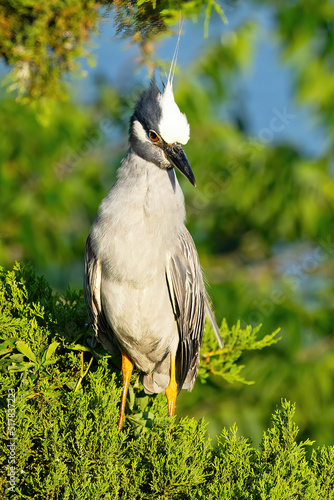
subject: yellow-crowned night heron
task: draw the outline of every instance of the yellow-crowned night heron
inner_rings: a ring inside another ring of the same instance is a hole
[[[192,238],[184,224],[185,216],[184,197],[174,171],[175,166],[195,187],[195,177],[181,145],[188,142],[190,129],[185,115],[181,113],[175,101],[170,77],[162,93],[158,90],[154,76],[149,87],[138,100],[130,123],[129,140],[129,149],[118,171],[117,181],[103,201],[86,243],[84,291],[93,329],[98,340],[108,352],[114,352],[118,348],[122,355],[123,389],[118,427],[122,429],[127,392],[133,367],[142,372],[142,381],[146,394],[165,392],[168,400],[168,415],[174,416],[176,397],[181,388],[192,389],[197,374],[205,317],[209,318],[221,347],[223,346],[217,325],[208,301],[197,252]]]

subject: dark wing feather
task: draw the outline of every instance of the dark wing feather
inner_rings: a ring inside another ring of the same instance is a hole
[[[213,327],[221,346],[223,345],[215,319],[209,305],[197,252],[195,245],[189,232],[185,228],[179,237],[179,246],[171,257],[167,265],[166,274],[169,291],[174,313],[177,322],[180,339],[178,350],[176,356],[176,375],[179,392],[186,380],[188,388],[191,388],[195,380],[198,369],[200,350],[204,328],[205,314],[209,317],[210,321],[214,323]]]
[[[91,322],[95,337],[103,346],[109,352],[114,353],[117,348],[114,340],[114,336],[111,328],[105,317],[101,301],[101,278],[102,268],[101,263],[94,253],[90,234],[87,239],[85,250],[85,265],[84,288],[84,295]]]

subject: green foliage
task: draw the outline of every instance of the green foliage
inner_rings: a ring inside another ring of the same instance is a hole
[[[306,448],[311,442],[297,443],[297,427],[293,420],[294,406],[285,401],[273,416],[272,427],[264,433],[260,449],[254,448],[249,440],[238,436],[236,427],[221,432],[217,447],[213,448],[207,435],[205,421],[188,418],[166,418],[166,404],[162,395],[151,398],[141,415],[151,411],[151,423],[138,432],[142,424],[131,411],[144,402],[138,387],[130,397],[127,424],[124,433],[117,430],[118,407],[120,396],[120,383],[111,362],[112,358],[101,351],[89,349],[84,342],[88,335],[82,295],[69,290],[63,297],[53,294],[45,279],[37,276],[31,267],[16,264],[11,272],[0,272],[0,385],[1,389],[0,428],[4,437],[7,431],[7,390],[15,388],[15,448],[16,492],[10,498],[65,499],[192,499],[303,499],[322,500],[334,498],[333,447],[317,448],[307,459]],[[226,344],[226,351],[220,363],[234,365],[237,353],[245,348],[260,349],[274,341],[272,334],[257,342],[256,330],[235,328],[229,331],[225,322],[222,329]],[[8,468],[8,442],[5,438],[1,444],[0,462],[3,470]],[[204,349],[215,348],[214,334],[206,329]],[[8,494],[6,476],[2,474],[0,480],[0,494],[5,499]],[[236,337],[234,344],[229,338],[234,333]]]
[[[95,63],[87,50],[87,43],[92,34],[97,32],[99,25],[113,6],[115,10],[116,31],[140,46],[144,62],[149,64],[153,50],[150,41],[158,39],[163,34],[170,33],[168,26],[177,22],[181,16],[185,18],[196,18],[199,13],[205,10],[205,32],[208,33],[208,25],[212,8],[224,19],[224,12],[216,0],[198,0],[194,1],[166,0],[161,1],[151,0],[106,0],[102,1],[90,0],[54,0],[41,4],[36,0],[18,0],[14,2],[5,0],[0,7],[0,57],[13,68],[6,80],[9,90],[16,90],[19,99],[26,103],[33,102],[35,106],[45,114],[50,106],[50,99],[64,99],[66,92],[64,77],[67,73],[79,73],[78,58],[86,57],[91,64]]]
[[[333,469],[326,478],[318,476],[315,466],[317,456],[328,452],[327,459],[330,460],[330,456],[333,451],[332,447],[313,450],[311,461],[307,457],[306,447],[313,444],[309,441],[297,443],[298,428],[293,420],[295,409],[294,405],[286,401],[282,401],[282,407],[276,411],[272,417],[272,427],[264,432],[260,449],[254,449],[249,441],[237,435],[237,430],[235,426],[228,431],[224,429],[219,439],[214,462],[214,478],[208,489],[212,495],[207,498],[238,499],[278,499],[282,500],[299,499],[328,499],[334,497],[334,491],[328,490],[328,483],[334,479]],[[328,473],[327,460],[325,468]]]
[[[334,413],[332,381],[334,374],[334,350],[331,308],[333,301],[333,177],[331,171],[332,153],[330,146],[318,157],[311,158],[288,143],[276,144],[281,135],[272,132],[273,140],[266,143],[248,133],[241,91],[236,83],[247,76],[259,34],[257,24],[247,21],[207,47],[194,63],[184,68],[179,78],[175,78],[176,101],[187,115],[191,126],[191,139],[185,150],[196,175],[197,190],[183,182],[187,205],[187,224],[194,238],[211,287],[210,292],[219,321],[226,316],[230,325],[240,323],[242,331],[247,326],[262,323],[265,334],[282,327],[283,339],[277,348],[242,355],[234,375],[258,383],[244,389],[239,385],[224,387],[224,401],[221,397],[221,378],[209,379],[205,387],[180,397],[179,412],[200,414],[204,394],[208,403],[206,407],[216,423],[216,432],[239,417],[239,426],[244,434],[260,437],[275,403],[283,396],[297,403],[297,413],[303,439],[311,434],[320,442],[331,442]],[[13,261],[29,259],[60,290],[69,282],[81,286],[84,243],[100,202],[115,179],[115,171],[126,150],[128,121],[140,88],[130,83],[119,88],[100,82],[95,103],[84,107],[69,103],[54,103],[46,124],[42,125],[33,110],[9,97],[0,101],[0,119],[6,125],[0,137],[0,261],[5,265],[12,265]],[[301,23],[294,23],[294,37],[298,36],[299,26],[305,26],[310,15],[297,1]],[[322,29],[323,19],[317,31],[331,50],[330,33]],[[307,52],[307,58],[319,58],[320,45]],[[330,128],[329,116],[317,108],[322,123]],[[308,72],[301,57],[295,70]],[[223,112],[226,107],[234,109],[227,121]],[[140,422],[143,408],[133,408]],[[282,39],[288,49],[289,37],[282,33]],[[293,118],[288,118],[285,128],[293,127]],[[213,362],[222,358],[223,352],[212,357]],[[283,7],[277,6],[277,20]],[[256,405],[260,397],[263,405],[261,409]],[[279,29],[287,28],[282,19]],[[333,103],[329,100],[326,109],[330,110]],[[299,96],[298,78],[295,95]]]
[[[72,104],[62,103],[55,107],[48,125],[41,125],[32,109],[6,98],[0,105],[0,121],[7,123],[0,140],[0,160],[1,164],[0,179],[1,190],[0,203],[0,258],[2,263],[9,263],[14,258],[18,259],[27,258],[42,265],[47,263],[50,258],[57,260],[60,255],[63,263],[82,254],[86,238],[85,229],[89,222],[91,213],[96,210],[96,195],[103,197],[102,179],[97,175],[98,169],[101,162],[97,148],[101,147],[107,134],[112,132],[112,122],[88,115]],[[55,237],[56,230],[61,238]]]
[[[178,90],[177,100],[192,125],[188,156],[195,171],[199,190],[192,193],[187,185],[189,224],[194,235],[199,234],[204,242],[211,242],[211,253],[220,253],[240,249],[246,259],[270,255],[275,242],[293,241],[297,238],[318,243],[328,240],[328,235],[332,229],[334,198],[334,180],[330,173],[330,151],[320,158],[306,158],[290,144],[273,145],[275,134],[269,127],[264,128],[268,136],[251,137],[242,129],[246,125],[242,116],[238,117],[242,124],[226,122],[219,115],[222,111],[222,102],[228,105],[234,83],[233,75],[244,71],[252,56],[252,46],[248,41],[257,37],[255,24],[245,23],[235,31],[235,39],[228,35],[209,48],[207,53],[185,71]],[[284,106],[281,110],[273,108],[273,116],[282,131],[292,126],[296,115]],[[237,111],[242,115],[242,108]]]
[[[0,55],[13,69],[8,81],[12,82],[10,86],[11,90],[17,89],[20,97],[25,96],[31,99],[35,99],[39,97],[63,97],[62,81],[60,77],[65,73],[77,69],[75,59],[84,54],[83,45],[89,36],[90,32],[95,26],[98,18],[97,3],[93,0],[76,0],[72,1],[64,0],[55,0],[43,3],[34,0],[13,2],[6,0],[0,5]]]
[[[240,382],[244,384],[250,384],[254,383],[246,380],[240,373],[245,366],[236,364],[244,352],[251,350],[260,350],[271,345],[276,343],[281,338],[275,338],[279,330],[267,335],[260,340],[257,340],[257,335],[262,325],[255,328],[248,326],[242,329],[239,322],[230,329],[229,329],[225,319],[224,319],[220,328],[221,336],[224,342],[224,348],[220,349],[214,348],[216,342],[214,333],[211,329],[209,323],[206,324],[201,352],[201,365],[199,371],[199,375],[203,382],[211,374],[220,376],[230,383]]]
[[[205,385],[197,383],[192,393],[182,392],[178,399],[178,415],[206,416],[212,437],[237,419],[240,432],[258,443],[278,400],[283,396],[295,403],[301,439],[314,438],[319,443],[332,443],[334,414],[333,392],[334,354],[332,311],[333,297],[333,123],[333,4],[327,0],[315,6],[313,0],[293,1],[257,0],[269,8],[273,19],[268,32],[249,6],[249,18],[204,47],[194,62],[175,76],[176,100],[188,117],[192,136],[185,150],[195,172],[198,189],[183,184],[187,202],[188,226],[195,240],[210,286],[218,320],[226,316],[229,325],[241,325],[224,330],[225,350],[218,352],[211,332],[207,330],[203,345],[202,358],[200,375]],[[29,259],[61,291],[70,282],[81,286],[84,243],[100,202],[115,179],[115,171],[126,150],[128,122],[139,89],[133,80],[119,88],[100,82],[95,101],[88,105],[54,102],[42,116],[10,97],[0,97],[0,122],[5,124],[0,136],[0,262],[8,267],[16,260]],[[42,386],[52,400],[55,388],[82,394],[103,353],[85,347],[87,317],[81,297],[72,291],[66,291],[67,300],[49,301],[50,289],[34,282],[42,291],[34,303],[44,304],[43,318],[28,310],[25,302],[3,315],[1,329],[7,339],[0,347],[6,380],[19,381],[26,387]],[[67,73],[83,52],[82,43],[92,30],[86,25],[70,47],[67,36],[59,37],[60,67],[52,46],[44,45],[53,38],[62,22],[70,23],[74,34],[86,16],[98,20],[100,14],[94,9],[88,14],[86,2],[66,2],[79,8],[73,19],[57,17],[58,24],[40,32],[41,45],[37,41],[38,31],[58,1],[40,5],[32,1],[1,2],[0,52],[7,50],[15,82],[22,96],[30,95],[37,107],[43,95],[64,96],[60,68]],[[288,66],[295,82],[291,90],[296,101],[292,110],[272,101],[273,115],[253,136],[249,131],[244,80],[250,77],[259,37],[278,49],[282,72]],[[177,2],[150,2],[117,2],[119,31],[141,46],[145,60],[155,60],[153,41],[168,35],[180,12]],[[147,398],[135,384],[128,402],[128,423],[133,436],[145,435],[152,428],[155,414],[164,414],[164,398]],[[312,156],[286,139],[295,124],[293,115],[306,112],[323,127],[324,148]],[[261,352],[245,350],[248,326],[261,324],[265,334],[281,327],[282,342]],[[329,496],[331,448],[312,454],[313,465]],[[208,11],[212,2],[187,1],[180,4],[183,18],[193,18]],[[30,65],[31,58],[45,66],[33,82],[26,80],[27,72],[15,72]],[[270,128],[275,109],[283,115],[283,134]],[[230,377],[243,382],[255,379],[256,385],[225,384]],[[45,365],[48,348],[56,341],[61,343]],[[238,2],[228,2],[226,14],[239,8]],[[21,352],[28,345],[37,363]],[[20,288],[7,288],[8,293],[20,292]],[[50,52],[50,59],[43,57],[42,50]],[[64,341],[54,336],[62,331]],[[118,361],[109,358],[111,368]],[[24,11],[30,11],[26,24]],[[108,3],[102,2],[102,14]]]
[[[277,12],[278,32],[283,45],[283,56],[286,61],[293,65],[295,74],[295,83],[299,100],[305,104],[311,105],[317,113],[319,119],[326,122],[331,134],[333,133],[334,121],[334,106],[333,102],[334,88],[333,68],[334,40],[331,32],[334,20],[334,4],[329,0],[325,0],[318,9],[314,9],[312,0],[298,2],[293,5],[280,5]],[[315,40],[314,33],[319,30],[319,35]],[[298,22],[298,29],[294,28]]]
[[[221,19],[227,23],[227,19],[221,6],[217,0],[198,0],[194,1],[166,0],[159,1],[153,0],[133,0],[129,2],[118,1],[116,13],[117,32],[132,38],[135,42],[139,42],[145,53],[145,43],[159,37],[163,33],[168,31],[168,27],[174,25],[182,19],[191,18],[196,21],[199,14],[205,10],[205,17],[204,34],[208,35],[208,26],[212,11],[217,12]]]
[[[97,361],[111,357],[102,355],[100,350],[91,349],[85,345],[85,340],[90,334],[87,330],[87,315],[82,298],[82,294],[68,290],[64,297],[53,294],[45,279],[36,275],[32,267],[16,263],[12,271],[1,269],[0,308],[1,312],[0,329],[1,340],[0,351],[1,361],[0,372],[5,377],[4,388],[15,380],[39,393],[40,385],[47,381],[47,392],[65,386],[75,392],[82,391],[82,383],[90,370],[95,357],[94,369]],[[219,375],[229,382],[239,382],[248,383],[240,375],[243,366],[236,364],[244,351],[261,349],[276,342],[275,336],[277,332],[266,336],[261,340],[255,339],[259,328],[253,329],[249,327],[242,329],[238,325],[229,330],[224,320],[220,331],[225,344],[224,350],[219,348],[214,333],[207,323],[202,349],[200,371],[200,377],[204,382],[210,374]],[[134,425],[134,431],[137,436],[153,424],[155,410],[165,411],[165,405],[145,395],[137,374],[134,378],[134,388],[130,388],[129,415],[130,420]],[[113,361],[118,369],[120,361],[117,356]],[[63,351],[63,355],[56,356]]]

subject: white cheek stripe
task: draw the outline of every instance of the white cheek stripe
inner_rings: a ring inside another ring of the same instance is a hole
[[[146,132],[143,127],[141,123],[137,120],[134,120],[133,125],[133,129],[138,139],[142,141],[143,142],[151,142],[148,138]]]

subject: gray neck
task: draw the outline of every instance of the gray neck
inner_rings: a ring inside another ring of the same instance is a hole
[[[148,162],[139,156],[130,148],[117,173],[117,182],[110,191],[107,197],[103,200],[100,210],[101,215],[105,214],[126,213],[130,218],[130,212],[133,212],[134,220],[141,216],[144,209],[144,215],[156,219],[160,219],[162,224],[170,219],[171,224],[183,224],[185,217],[184,197],[173,168],[167,169],[162,169],[153,163]]]
[[[134,280],[138,283],[144,283],[150,274],[151,263],[155,262],[153,268],[162,269],[165,264],[167,256],[171,253],[177,244],[179,235],[184,229],[185,210],[184,203],[184,197],[173,169],[163,170],[152,163],[146,162],[130,149],[118,171],[117,181],[101,204],[98,216],[92,230],[92,238],[96,245],[95,251],[101,260],[109,266],[112,273],[120,279]]]
[[[181,211],[182,217],[184,220],[184,198],[173,168],[167,170],[159,168],[156,164],[147,161],[140,157],[130,148],[118,171],[117,179],[117,188],[121,190],[125,190],[129,192],[130,203],[132,201],[143,205],[150,215],[159,214],[167,216],[169,212]]]

